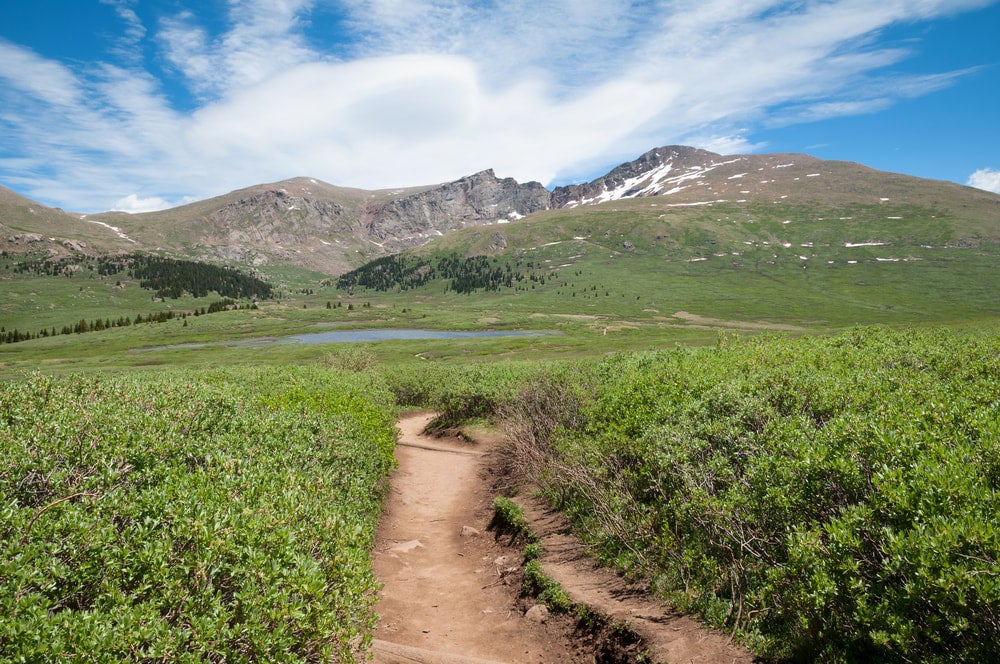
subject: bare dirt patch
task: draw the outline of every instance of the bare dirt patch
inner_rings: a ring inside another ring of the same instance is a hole
[[[809,328],[788,324],[774,323],[763,321],[739,321],[718,319],[699,315],[684,311],[678,311],[673,314],[673,318],[696,324],[689,327],[694,327],[698,324],[703,325],[707,328],[727,328],[751,330],[772,330],[798,332],[809,331]]]
[[[431,438],[420,433],[434,415],[417,413],[400,419],[399,467],[391,479],[391,490],[379,530],[374,569],[384,586],[377,609],[381,617],[373,650],[376,664],[457,664],[586,662],[591,663],[630,662],[647,648],[655,662],[749,663],[752,658],[729,643],[725,636],[706,630],[690,619],[672,614],[612,573],[596,569],[558,516],[532,500],[525,503],[532,527],[542,538],[544,571],[561,583],[573,599],[609,617],[601,626],[585,625],[573,615],[545,615],[530,598],[522,597],[521,549],[505,547],[506,540],[487,532],[492,516],[491,450],[500,442],[497,436],[474,432],[475,443],[456,438]]]

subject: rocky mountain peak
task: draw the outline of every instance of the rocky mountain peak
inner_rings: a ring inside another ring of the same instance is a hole
[[[361,215],[363,228],[376,243],[387,250],[396,251],[422,244],[432,237],[467,226],[516,220],[531,213],[551,207],[551,193],[538,182],[520,184],[512,178],[498,179],[491,168],[455,181],[383,202],[366,205]]]

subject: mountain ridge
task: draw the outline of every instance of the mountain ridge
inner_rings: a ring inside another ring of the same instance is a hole
[[[417,247],[462,228],[512,223],[540,211],[606,205],[637,198],[662,198],[664,208],[705,207],[721,204],[815,204],[827,207],[907,203],[928,211],[940,209],[969,217],[970,233],[995,238],[1000,235],[1000,196],[956,184],[879,171],[851,162],[822,160],[805,154],[722,155],[686,146],[663,146],[649,151],[589,182],[546,189],[539,183],[497,177],[491,168],[446,183],[406,188],[367,190],[339,187],[307,176],[247,187],[223,195],[158,212],[81,215],[46,207],[0,186],[0,248],[17,253],[46,250],[51,256],[76,252],[167,251],[202,260],[234,262],[257,266],[283,262],[330,274],[340,274],[370,259]]]

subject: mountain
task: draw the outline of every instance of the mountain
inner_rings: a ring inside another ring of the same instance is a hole
[[[82,251],[160,250],[203,260],[219,260],[253,265],[292,264],[331,274],[341,273],[373,258],[417,247],[462,228],[510,223],[541,211],[613,206],[629,200],[655,196],[668,211],[724,205],[779,206],[809,205],[829,209],[856,206],[910,207],[928,215],[962,219],[959,235],[970,243],[1000,236],[1000,196],[959,185],[882,172],[849,162],[827,161],[801,154],[723,155],[683,146],[668,146],[652,150],[590,182],[547,190],[538,182],[520,183],[487,170],[447,183],[414,188],[371,191],[338,187],[308,177],[255,186],[165,211],[131,215],[123,213],[76,215],[40,205],[6,190],[0,190],[0,247],[17,252],[44,250],[53,255]]]
[[[248,264],[289,263],[336,275],[371,258],[422,245],[428,240],[463,227],[519,218],[549,206],[551,194],[537,182],[520,184],[510,178],[498,179],[490,169],[449,183],[416,188],[370,191],[337,187],[311,178],[299,178],[238,190],[227,195],[160,212],[131,215],[119,214],[96,215],[95,219],[120,227],[129,237],[138,238],[146,246],[169,248],[199,259],[235,261]]]

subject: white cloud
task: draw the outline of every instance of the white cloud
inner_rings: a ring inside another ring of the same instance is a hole
[[[163,210],[172,207],[171,203],[159,197],[143,198],[136,194],[131,194],[115,202],[110,211],[118,211],[130,213],[137,213]]]
[[[187,10],[162,18],[146,32],[132,0],[101,0],[114,7],[125,28],[121,42],[152,46],[198,101],[193,111],[178,111],[167,86],[132,60],[70,67],[0,40],[0,143],[7,149],[0,177],[48,203],[82,211],[100,211],[110,201],[131,210],[304,174],[341,185],[377,188],[441,182],[489,167],[501,175],[546,183],[668,143],[686,143],[730,154],[762,148],[746,138],[755,126],[793,123],[873,112],[953,83],[965,71],[903,76],[890,71],[912,53],[879,45],[876,35],[894,24],[930,19],[985,4],[988,0],[833,0],[805,3],[782,0],[675,0],[611,2],[604,0],[510,0],[478,7],[453,0],[344,0],[339,33],[310,32],[312,15],[324,7],[311,0],[227,0],[228,23],[220,29]]]
[[[43,58],[32,51],[0,40],[0,77],[9,86],[30,95],[36,100],[55,106],[64,106],[76,103],[81,92],[76,78],[69,69],[58,63]]]
[[[1000,170],[986,168],[978,170],[971,175],[967,181],[967,185],[973,187],[1000,194]]]

